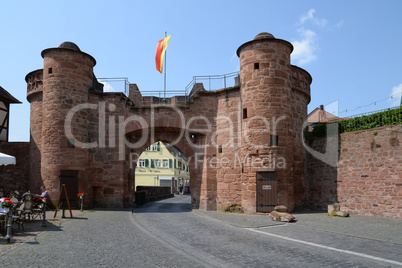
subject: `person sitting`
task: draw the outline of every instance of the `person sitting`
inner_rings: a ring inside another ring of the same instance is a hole
[[[45,186],[41,186],[40,188],[42,192],[41,195],[37,195],[37,197],[44,198],[46,198],[47,200],[49,193],[48,195],[48,191],[46,190]]]

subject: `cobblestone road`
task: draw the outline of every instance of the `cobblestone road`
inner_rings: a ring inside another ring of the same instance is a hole
[[[243,228],[231,225],[190,210],[189,196],[182,196],[144,205],[133,213],[127,210],[121,211],[91,211],[75,219],[66,222],[59,228],[48,232],[0,257],[1,267],[170,267],[398,267],[402,262],[402,245],[350,237],[307,229],[296,224],[277,225],[255,228]]]

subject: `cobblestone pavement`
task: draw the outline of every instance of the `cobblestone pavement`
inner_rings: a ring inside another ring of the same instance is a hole
[[[133,214],[131,210],[101,210],[91,211],[64,222],[57,228],[51,229],[11,250],[0,257],[1,267],[76,267],[80,266],[97,267],[307,267],[399,267],[402,263],[402,245],[395,242],[391,243],[369,237],[361,238],[344,233],[341,228],[335,232],[328,230],[322,230],[312,223],[307,225],[300,214],[298,223],[280,224],[271,222],[266,216],[254,216],[236,215],[190,210],[190,196],[183,196],[150,203],[136,209]],[[0,245],[1,249],[11,245]],[[340,224],[333,224],[337,226],[347,226]],[[323,222],[329,220],[324,218]]]
[[[33,220],[29,220],[24,222],[24,228],[19,228],[14,225],[14,232],[13,236],[11,240],[11,244],[6,245],[7,241],[6,237],[6,230],[1,234],[0,239],[0,248],[1,246],[0,256],[3,255],[19,246],[20,246],[26,243],[31,243],[30,241],[34,239],[38,236],[50,230],[57,229],[63,224],[67,221],[76,217],[79,217],[83,214],[87,212],[85,211],[81,212],[80,210],[72,210],[72,213],[66,210],[65,217],[66,218],[62,218],[62,211],[59,210],[56,214],[54,210],[46,212],[46,221],[44,227],[43,225],[44,223],[41,217],[38,217]]]

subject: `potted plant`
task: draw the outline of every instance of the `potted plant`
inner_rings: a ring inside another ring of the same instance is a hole
[[[9,209],[12,207],[13,203],[9,198],[4,198],[4,199],[1,204],[1,207],[5,209],[7,213],[8,211],[9,213]]]

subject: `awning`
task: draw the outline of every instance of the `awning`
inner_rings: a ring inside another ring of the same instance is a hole
[[[16,160],[14,156],[12,156],[2,153],[0,153],[0,165],[14,165],[16,164]]]

